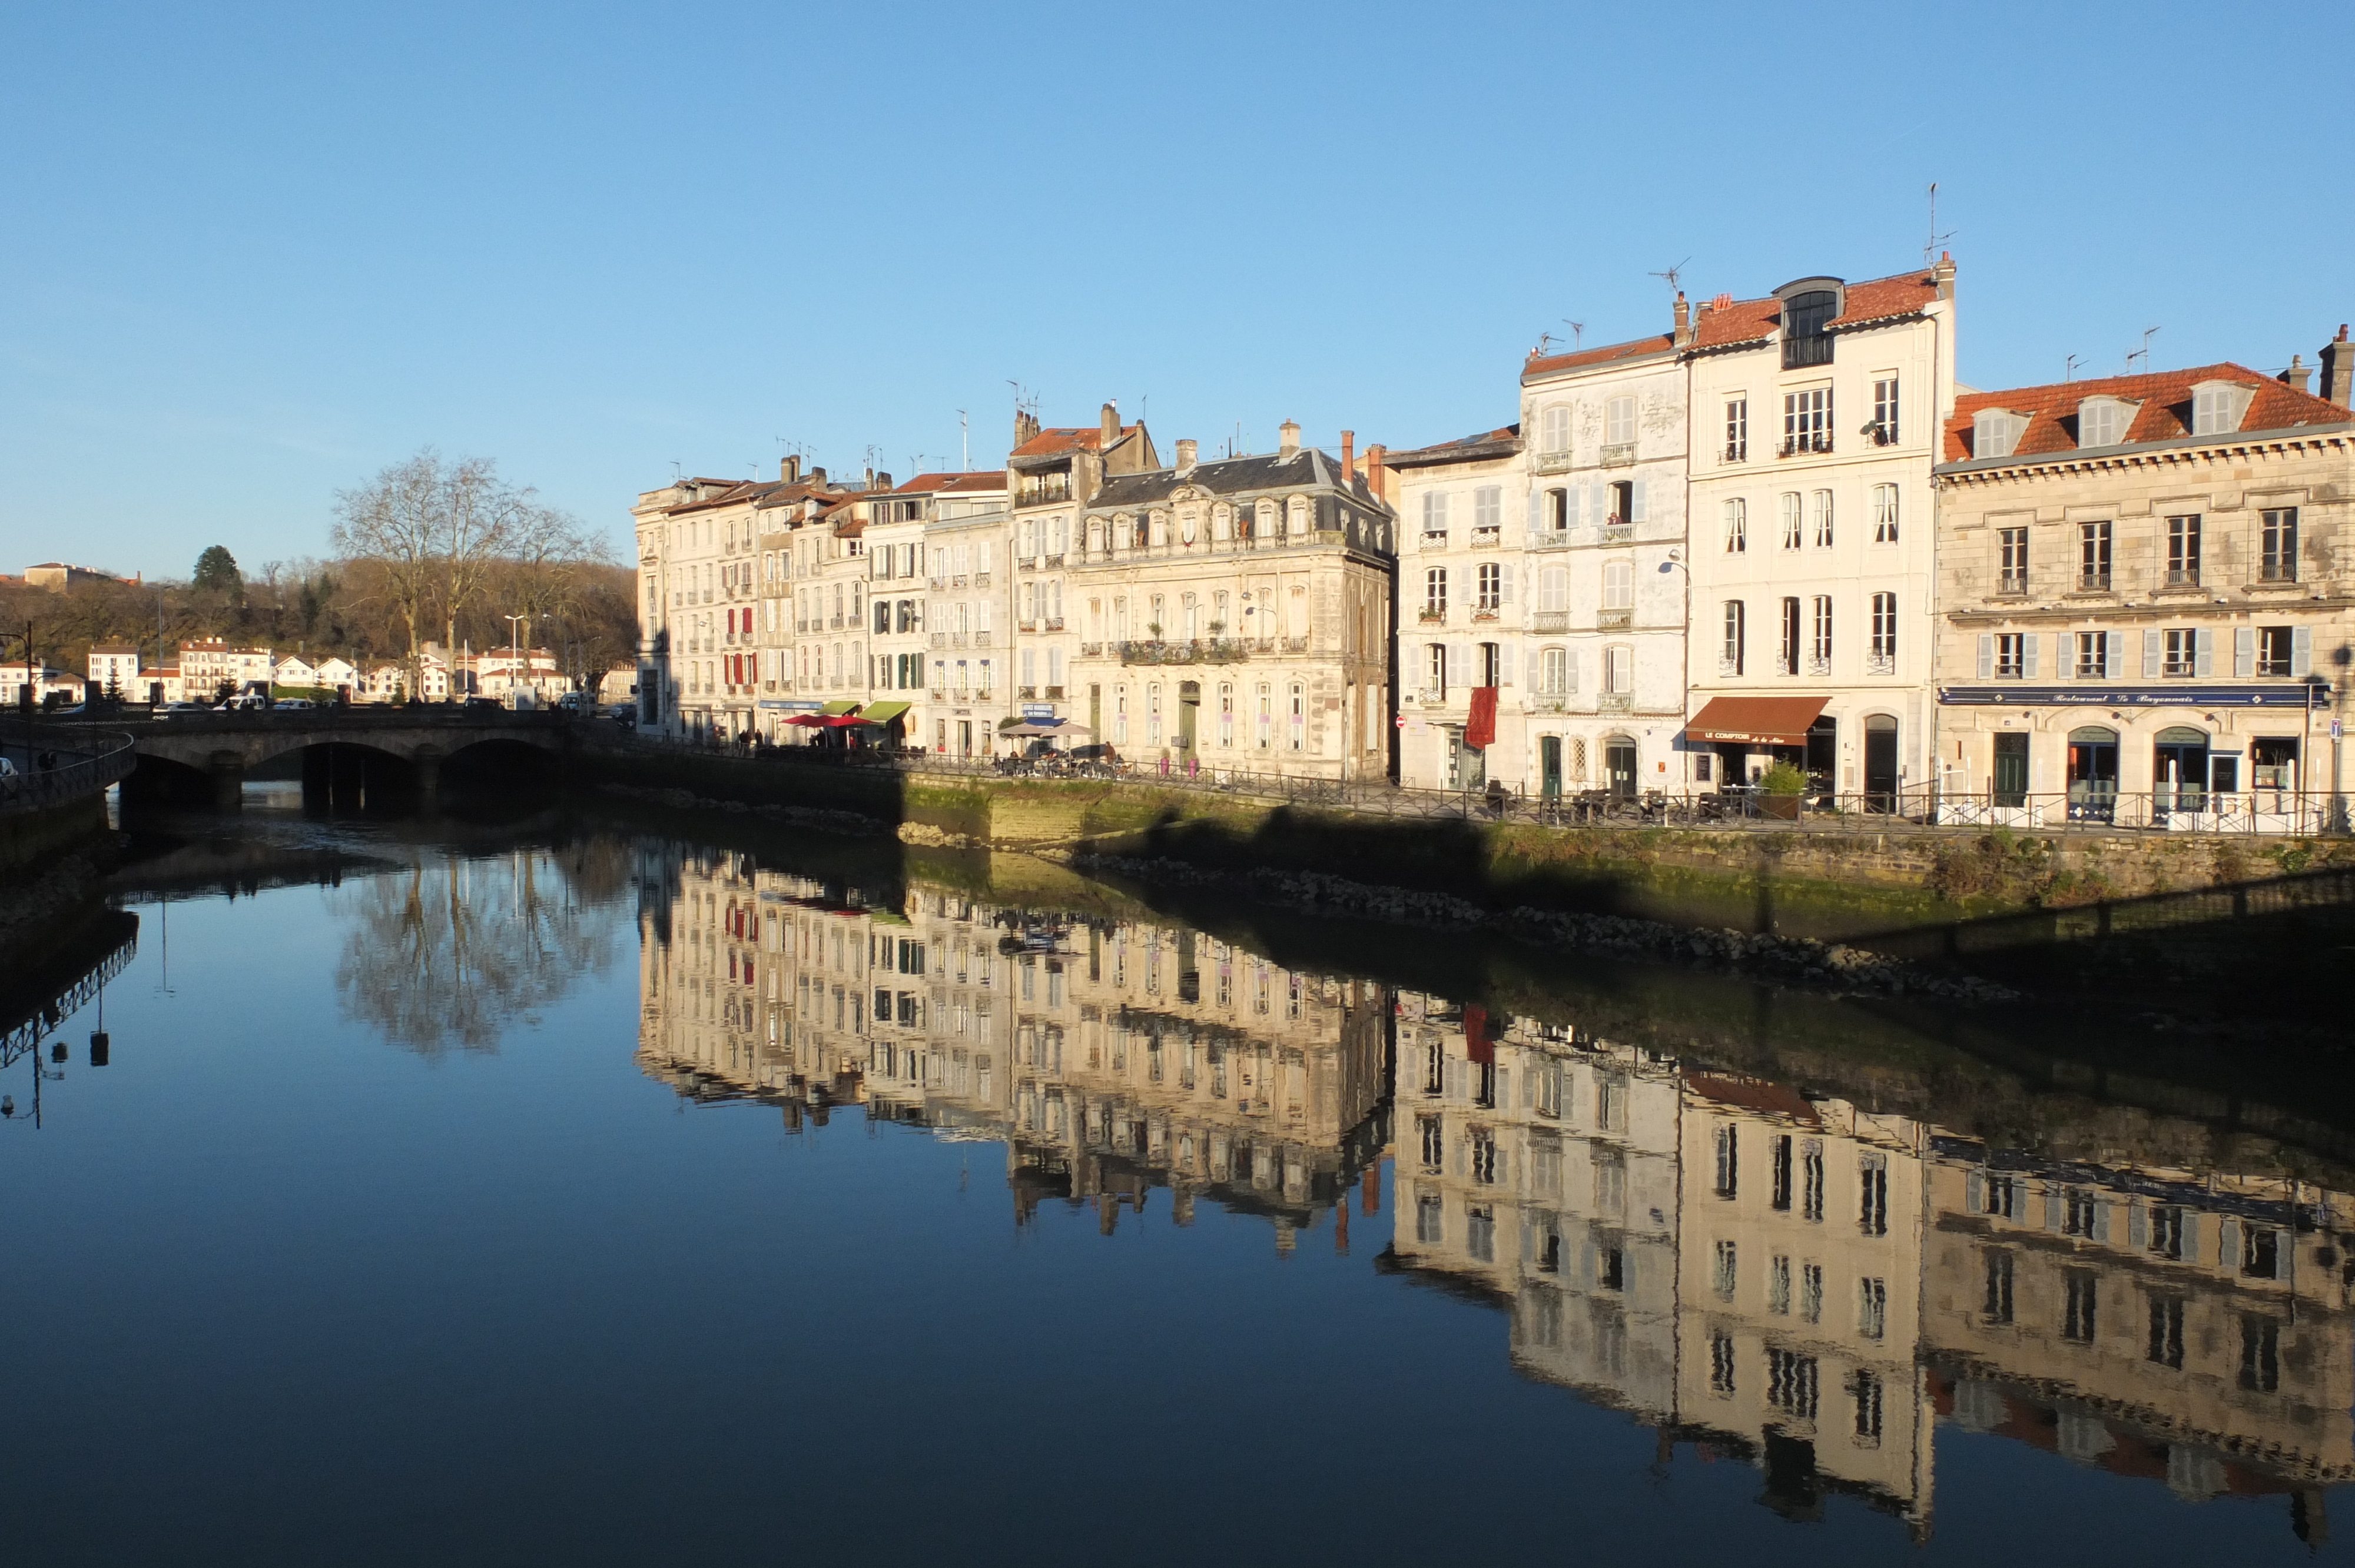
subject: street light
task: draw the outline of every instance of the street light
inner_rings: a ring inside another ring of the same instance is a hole
[[[543,618],[527,613],[523,615],[508,615],[504,618],[509,620],[511,627],[511,657],[508,706],[512,709],[517,707],[517,689],[520,662],[520,624],[527,624],[535,620]]]

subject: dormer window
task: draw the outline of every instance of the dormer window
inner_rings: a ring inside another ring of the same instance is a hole
[[[2079,406],[2077,446],[2081,449],[2105,448],[2125,443],[2138,406],[2104,396],[2083,399]]]
[[[2028,422],[2024,417],[2001,409],[1983,409],[1975,416],[1973,451],[1975,458],[2008,457],[2014,454]]]
[[[2193,390],[2193,411],[2192,432],[2193,436],[2215,436],[2237,431],[2253,397],[2252,389],[2233,383],[2211,381],[2195,384]]]
[[[1833,346],[1828,326],[1838,313],[1839,294],[1832,289],[1811,289],[1785,297],[1782,312],[1783,366],[1788,369],[1832,363]]]

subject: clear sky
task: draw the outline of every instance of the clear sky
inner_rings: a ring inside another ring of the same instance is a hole
[[[1692,298],[1761,293],[1797,275],[1882,276],[1922,261],[1932,180],[1958,265],[1962,378],[1986,387],[2116,371],[2150,325],[2159,366],[2231,359],[2274,371],[2355,316],[2344,127],[2355,5],[2182,6],[1153,5],[112,5],[88,0],[0,12],[0,570],[57,556],[184,576],[205,544],[226,543],[245,566],[324,551],[332,493],[423,445],[483,456],[626,542],[630,501],[673,472],[773,473],[782,437],[837,474],[958,462],[962,408],[977,467],[1002,458],[1018,379],[1050,424],[1091,423],[1107,397],[1156,433],[1270,450],[1287,416],[1314,441],[1416,445],[1511,420],[1520,355],[1577,319],[1590,345],[1665,329],[1672,263]]]

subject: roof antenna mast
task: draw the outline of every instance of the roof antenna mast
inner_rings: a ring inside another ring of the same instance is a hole
[[[1689,264],[1692,257],[1689,257],[1676,264],[1663,270],[1652,272],[1647,275],[1663,279],[1673,292],[1678,290],[1680,284],[1682,270]]]
[[[2144,330],[2142,334],[2143,342],[2140,349],[2129,353],[2126,357],[2127,367],[2130,371],[2137,359],[2142,360],[2142,369],[2147,373],[2149,368],[2149,349],[2150,338],[2162,329],[2157,325]]]
[[[1929,231],[1923,252],[1923,265],[1928,266],[1934,264],[1941,249],[1955,236],[1952,231],[1942,233],[1938,230],[1936,212],[1937,183],[1932,181],[1927,189],[1929,210]]]
[[[970,445],[969,422],[966,410],[959,409],[961,438],[961,471],[970,471]]]

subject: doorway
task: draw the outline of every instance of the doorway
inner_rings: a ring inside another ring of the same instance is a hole
[[[1459,790],[1475,790],[1484,789],[1487,781],[1484,750],[1465,746],[1461,729],[1447,730],[1449,789]]]
[[[1188,681],[1180,683],[1178,693],[1178,730],[1176,743],[1181,752],[1191,753],[1195,749],[1198,720],[1201,700],[1199,682]]]
[[[1541,798],[1547,800],[1559,800],[1562,789],[1562,754],[1561,740],[1559,736],[1546,736],[1540,738],[1540,751]]]
[[[2173,726],[2160,731],[2155,738],[2153,787],[2155,813],[2203,810],[2207,802],[2209,766],[2209,738],[2204,732],[2187,726]]]
[[[2069,736],[2067,787],[2069,817],[2074,821],[2114,821],[2118,782],[2118,736],[2116,731],[2102,726],[2084,726],[2073,730]]]
[[[2025,805],[2029,786],[2029,735],[2024,732],[1999,732],[1993,736],[1992,803],[1998,807],[2019,807]]]
[[[1631,737],[1614,736],[1606,738],[1604,747],[1604,779],[1606,790],[1612,798],[1622,800],[1632,799],[1636,791],[1637,748]]]
[[[1870,715],[1863,720],[1864,746],[1863,771],[1867,810],[1889,812],[1896,809],[1899,780],[1898,747],[1898,727],[1896,719],[1888,715]]]
[[[974,755],[974,729],[972,720],[959,720],[959,757],[969,758]]]

